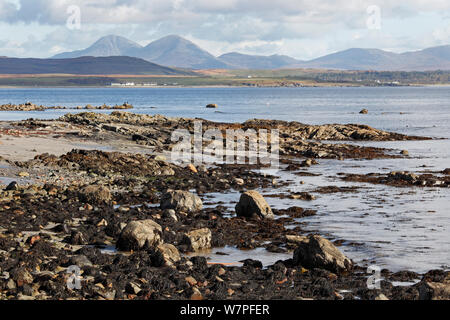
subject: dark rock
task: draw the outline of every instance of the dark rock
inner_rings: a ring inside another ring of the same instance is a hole
[[[261,218],[266,218],[273,219],[274,216],[272,211],[266,200],[256,191],[253,190],[242,193],[239,201],[235,208],[237,216],[248,217],[252,217],[257,216]]]

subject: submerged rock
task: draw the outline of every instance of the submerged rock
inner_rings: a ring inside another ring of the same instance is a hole
[[[256,191],[253,190],[242,193],[239,201],[235,208],[237,216],[248,217],[258,216],[262,218],[267,218],[272,219],[274,216],[272,211],[266,200]]]
[[[203,249],[207,249],[211,248],[212,233],[211,232],[208,228],[201,228],[203,229],[199,229],[191,231],[185,234],[183,238],[183,243],[188,245],[189,249],[189,250],[196,251]]]
[[[161,226],[152,220],[148,219],[149,220],[134,221],[130,222],[122,231],[120,235],[119,239],[117,243],[117,247],[121,250],[136,250],[144,248],[148,248],[159,245],[161,242],[161,235],[162,230]]]
[[[180,211],[189,212],[195,212],[201,210],[203,206],[201,199],[196,195],[187,191],[178,190],[172,191],[172,190],[167,192],[162,196],[160,205],[161,209],[172,209]]]
[[[317,235],[310,235],[309,237],[300,242],[293,255],[294,264],[302,266],[306,268],[322,268],[334,272],[339,272],[352,269],[352,261],[339,251],[329,240]]]

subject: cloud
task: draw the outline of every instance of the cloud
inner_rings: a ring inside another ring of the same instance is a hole
[[[339,50],[348,46],[357,46],[387,48],[399,51],[406,48],[415,49],[424,44],[430,45],[444,43],[448,37],[448,24],[450,5],[449,0],[361,0],[357,1],[345,0],[326,1],[294,0],[275,1],[271,0],[69,0],[0,0],[0,21],[11,26],[29,26],[28,33],[34,35],[33,39],[24,36],[26,28],[22,28],[22,39],[18,40],[7,32],[2,32],[4,39],[14,40],[17,52],[31,50],[35,55],[50,56],[56,49],[73,50],[87,47],[101,36],[108,34],[118,34],[145,45],[150,41],[169,34],[178,34],[192,39],[212,52],[219,54],[229,51],[241,51],[254,54],[266,54],[281,53],[293,55],[300,59]],[[368,17],[367,8],[370,4],[380,7],[383,30],[369,33],[366,25]],[[81,30],[68,30],[65,26],[70,14],[66,9],[73,5],[79,6],[81,15]],[[429,15],[433,16],[422,20],[418,18]],[[10,45],[8,53],[15,47]]]

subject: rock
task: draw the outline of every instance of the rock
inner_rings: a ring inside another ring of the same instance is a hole
[[[161,226],[152,220],[148,219],[149,220],[132,221],[123,229],[117,242],[117,247],[121,250],[129,251],[130,250],[136,250],[144,248],[149,248],[157,246],[161,243],[161,235],[162,230]]]
[[[181,258],[180,254],[178,250],[174,245],[170,244],[160,244],[153,253],[152,256],[152,263],[154,259],[156,262],[155,266],[173,266],[173,264],[181,260]]]
[[[18,175],[20,177],[28,177],[31,175],[27,172],[26,172],[22,171],[24,172],[19,172]]]
[[[192,293],[190,297],[190,300],[203,300],[203,297],[201,293],[197,288],[193,287],[192,289]]]
[[[71,265],[75,265],[79,267],[80,268],[82,268],[86,266],[91,266],[93,265],[91,261],[84,255],[79,255],[71,257],[70,261]]]
[[[388,177],[397,180],[402,180],[407,181],[414,182],[419,178],[416,174],[407,172],[395,172],[395,171],[389,173]]]
[[[139,285],[133,282],[128,282],[125,288],[125,289],[127,293],[137,295],[141,290],[141,289]]]
[[[178,190],[174,191],[170,190],[163,194],[160,205],[161,209],[173,209],[178,211],[189,212],[195,212],[201,210],[203,206],[201,199],[196,195],[187,191]]]
[[[409,154],[409,152],[407,150],[403,150],[399,153],[406,156],[410,155]]]
[[[185,278],[186,281],[192,286],[193,286],[197,284],[197,280],[193,277],[191,276],[189,276]]]
[[[268,204],[261,194],[256,191],[252,190],[241,194],[240,200],[239,201],[235,208],[237,216],[248,217],[258,216],[262,218],[270,218],[270,219],[274,218],[273,212]]]
[[[176,214],[176,211],[172,209],[166,209],[165,211],[164,209],[163,216],[165,218],[170,218],[175,221],[177,222],[178,220],[178,218]]]
[[[19,190],[18,185],[16,181],[14,181],[9,184],[8,185],[5,189],[5,191]]]
[[[363,114],[368,114],[368,110],[367,109],[363,109],[358,113]]]
[[[207,249],[211,248],[212,233],[211,232],[208,228],[201,228],[203,229],[199,229],[191,231],[185,234],[183,238],[183,243],[188,245],[189,246],[189,250],[196,251],[203,249]]]
[[[239,178],[234,178],[234,182],[239,185],[244,185],[244,183],[245,183],[243,179]]]
[[[304,236],[290,235],[286,235],[286,238],[287,242],[299,244],[305,242],[309,242],[308,237]]]
[[[300,167],[309,167],[315,164],[317,164],[317,161],[313,159],[307,159],[303,161],[300,165]]]
[[[17,300],[26,301],[35,300],[35,297],[24,295],[20,293],[19,293],[17,297]]]
[[[73,230],[70,237],[69,242],[70,244],[75,245],[83,245],[87,244],[87,242],[86,238],[82,232]]]
[[[216,104],[209,104],[205,107],[208,108],[218,108],[218,105]]]
[[[163,155],[156,155],[154,158],[155,161],[166,162],[167,160],[167,158]]]
[[[450,280],[448,279],[442,283],[422,281],[422,282],[418,284],[419,294],[419,300],[450,300]]]
[[[307,240],[301,242],[295,251],[293,256],[294,264],[302,266],[309,269],[316,268],[322,268],[334,272],[339,272],[352,269],[352,261],[339,251],[329,240],[317,235],[310,235]]]
[[[385,301],[389,300],[385,295],[381,293],[382,294],[379,294],[376,298],[375,296],[375,300]]]
[[[6,285],[6,287],[8,290],[12,290],[16,289],[16,285],[14,280],[13,279],[9,279]]]
[[[33,278],[31,274],[25,269],[24,268],[15,269],[12,277],[13,280],[15,280],[18,286],[21,287],[25,284],[30,284],[33,282]]]
[[[247,259],[239,262],[242,262],[244,267],[260,268],[261,270],[263,267],[263,265],[261,261],[251,259]]]
[[[101,185],[90,185],[85,187],[80,190],[79,195],[80,200],[86,202],[94,204],[102,203],[111,201],[112,198],[110,190],[106,187]]]
[[[187,169],[194,173],[198,173],[197,169],[196,168],[193,164],[188,164],[187,167]]]
[[[289,198],[297,200],[311,201],[316,199],[316,197],[307,192],[297,192],[290,195],[289,194]]]

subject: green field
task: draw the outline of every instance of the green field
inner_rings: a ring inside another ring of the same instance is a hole
[[[446,85],[450,84],[450,71],[416,72],[385,72],[363,71],[341,71],[297,69],[284,69],[280,70],[214,70],[198,72],[198,76],[139,76],[127,75],[111,76],[55,75],[6,75],[0,76],[0,86],[27,87],[52,87],[109,86],[113,83],[123,83],[132,82],[137,85],[146,84],[155,84],[159,86],[390,86],[405,85],[442,84]]]

